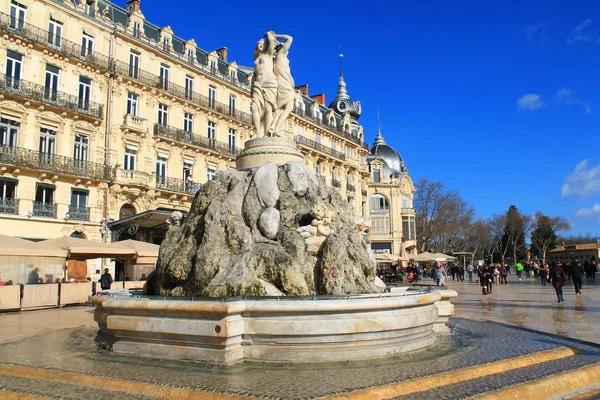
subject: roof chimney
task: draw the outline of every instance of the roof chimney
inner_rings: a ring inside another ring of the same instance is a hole
[[[311,96],[311,99],[315,100],[321,104],[321,105],[325,105],[325,94],[319,94]]]
[[[308,84],[303,84],[305,85],[296,86],[295,89],[296,90],[300,91],[303,95],[308,96],[309,94],[309,88]]]

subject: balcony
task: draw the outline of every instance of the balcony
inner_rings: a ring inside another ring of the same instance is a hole
[[[33,202],[32,216],[39,217],[50,218],[57,219],[57,204],[34,201]]]
[[[402,210],[401,211],[402,215],[415,215],[415,211],[414,208],[408,208],[404,207],[400,209]]]
[[[151,174],[142,171],[132,170],[128,170],[117,168],[115,171],[115,183],[125,185],[148,187],[152,186],[151,185]]]
[[[200,188],[201,184],[191,181],[187,181],[180,179],[168,177],[160,176],[156,176],[156,188],[167,191],[195,195]]]
[[[0,30],[22,38],[29,42],[41,45],[49,49],[60,53],[66,56],[107,71],[110,70],[110,61],[108,57],[99,53],[83,47],[79,44],[57,36],[51,36],[46,29],[42,29],[19,20],[12,18],[8,14],[0,13]]]
[[[124,120],[123,129],[127,131],[140,132],[138,133],[147,134],[148,132],[147,119],[132,115],[126,113]]]
[[[322,153],[338,159],[344,161],[346,156],[342,153],[332,149],[319,143],[306,138],[300,135],[295,137],[296,143],[301,145],[318,151]]]
[[[216,141],[216,140],[201,136],[174,127],[158,124],[154,124],[154,134],[162,138],[168,139],[182,143],[187,144],[214,151],[220,154],[234,158],[241,151],[237,147],[231,146],[229,144]]]
[[[103,105],[82,99],[76,96],[57,91],[53,91],[41,85],[23,80],[18,80],[4,74],[0,74],[0,92],[10,95],[45,104],[54,107],[98,119],[102,119],[103,113]]]
[[[35,170],[51,172],[103,181],[110,181],[111,177],[111,167],[102,164],[78,160],[73,158],[44,153],[38,151],[15,147],[5,146],[0,146],[0,164],[4,164],[27,168]]]
[[[5,214],[18,215],[19,213],[19,199],[5,198],[0,197],[0,214]]]
[[[349,193],[350,192],[354,193],[356,190],[356,186],[352,184],[348,183],[347,182],[346,189]]]
[[[306,111],[301,109],[302,108],[295,107],[294,112],[297,116],[303,119],[319,126],[324,129],[331,131],[360,146],[364,148],[368,149],[368,145],[362,142],[361,139],[353,135],[339,127],[335,125],[332,125],[320,119],[311,116],[306,113]]]
[[[333,179],[332,180],[332,186],[336,188],[341,188],[341,182],[339,180]]]
[[[72,220],[83,221],[90,221],[90,208],[88,207],[79,207],[71,205],[69,205],[68,214],[67,218]]]
[[[230,118],[241,123],[252,125],[252,116],[249,114],[236,109],[193,91],[183,86],[162,79],[156,75],[138,68],[134,68],[128,64],[121,61],[115,61],[114,64],[116,73],[120,75],[131,79],[184,100],[201,107],[209,112],[214,112]]]

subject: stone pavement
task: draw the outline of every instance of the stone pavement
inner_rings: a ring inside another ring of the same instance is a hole
[[[493,285],[492,295],[482,296],[479,284],[467,282],[463,283],[454,281],[450,278],[447,282],[450,289],[456,290],[459,294],[458,298],[452,301],[455,306],[455,316],[479,320],[488,320],[512,325],[581,340],[600,344],[600,274],[596,282],[583,280],[582,295],[575,295],[573,285],[570,280],[563,288],[565,302],[558,304],[554,288],[550,284],[543,288],[539,279],[523,279],[519,281],[514,274],[508,276],[508,285],[504,286]],[[429,283],[426,279],[423,283]]]

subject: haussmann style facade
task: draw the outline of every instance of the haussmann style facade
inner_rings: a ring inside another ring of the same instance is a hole
[[[206,52],[192,39],[183,41],[168,27],[159,27],[145,20],[139,0],[128,1],[125,8],[104,0],[0,0],[0,59],[2,75],[0,82],[0,226],[10,235],[33,239],[75,236],[98,241],[113,241],[131,238],[160,244],[168,228],[168,221],[174,211],[187,212],[198,188],[221,170],[234,169],[236,156],[253,132],[250,104],[251,69],[229,61],[226,47]],[[357,122],[362,112],[360,102],[351,100],[341,73],[336,97],[327,106],[324,95],[310,95],[308,85],[298,86],[295,109],[286,125],[286,135],[295,138],[307,164],[333,186],[355,207],[357,225],[368,231],[374,250],[400,255],[414,248],[413,186],[400,156],[379,137],[371,150],[364,141],[364,128]],[[386,147],[398,156],[390,158]]]

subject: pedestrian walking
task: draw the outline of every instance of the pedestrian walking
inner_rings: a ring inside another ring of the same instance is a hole
[[[515,269],[518,280],[522,280],[521,275],[522,277],[523,265],[520,263],[516,263],[515,265]]]
[[[552,284],[555,290],[559,303],[564,302],[563,293],[563,288],[562,288],[564,284],[567,280],[567,276],[563,268],[562,264],[553,263],[550,268],[551,274]]]
[[[445,279],[447,275],[446,271],[441,262],[438,262],[435,267],[435,274],[436,282],[437,286],[443,286],[444,282]]]
[[[598,264],[595,257],[593,255],[590,260],[591,277],[594,282],[595,280],[595,276],[598,269]]]
[[[576,294],[579,295],[583,292],[581,290],[582,286],[582,276],[585,272],[582,265],[581,265],[577,259],[575,259],[571,264],[571,278],[572,278]]]
[[[493,278],[494,284],[498,285],[499,283],[499,271],[498,266],[497,264],[494,268],[493,273]]]
[[[467,271],[469,279],[469,282],[473,283],[473,276],[474,268],[472,264],[469,264],[467,267]]]
[[[499,271],[500,275],[500,283],[498,284],[503,285],[501,284],[507,285],[507,266],[505,265],[501,265]]]
[[[538,272],[541,280],[542,286],[546,286],[547,282],[548,263],[545,263],[539,267]]]

